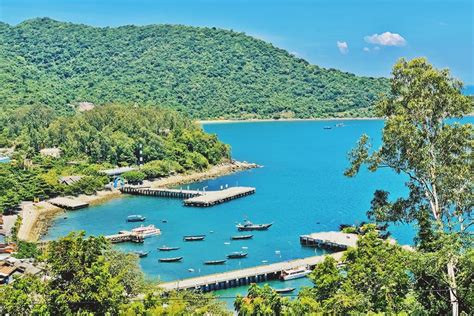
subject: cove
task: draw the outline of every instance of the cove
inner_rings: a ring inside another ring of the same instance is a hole
[[[343,120],[337,121],[255,122],[216,124],[206,124],[202,127],[208,132],[217,134],[221,140],[231,145],[233,158],[257,163],[265,167],[232,174],[216,179],[191,184],[188,188],[204,188],[215,191],[222,186],[251,186],[257,189],[256,194],[209,208],[184,207],[181,200],[151,197],[126,196],[87,209],[69,212],[56,218],[44,239],[54,239],[74,230],[85,230],[88,235],[111,234],[140,225],[125,222],[127,215],[138,214],[146,216],[147,220],[144,224],[153,224],[162,230],[162,236],[148,238],[143,245],[123,244],[116,246],[125,251],[145,250],[150,252],[147,257],[140,259],[141,266],[149,277],[169,281],[241,268],[320,254],[325,251],[300,247],[299,235],[313,232],[337,230],[340,223],[358,223],[367,220],[366,215],[374,190],[379,189],[390,191],[392,200],[407,192],[403,184],[404,178],[389,170],[383,170],[373,173],[363,170],[356,178],[347,178],[342,174],[348,165],[347,154],[363,133],[368,134],[376,145],[380,143],[383,120]],[[268,231],[255,232],[252,240],[231,241],[230,236],[237,234],[235,224],[247,218],[256,223],[275,222]],[[407,225],[391,225],[389,229],[400,244],[411,244],[414,236],[414,229]],[[205,266],[203,261],[225,259],[226,255],[235,251],[248,251],[248,258],[228,261],[223,266]],[[206,234],[205,242],[182,242],[183,235]],[[158,257],[183,256],[182,263],[158,263]],[[159,253],[156,248],[164,245],[181,248],[173,253]],[[343,121],[344,127],[334,127]],[[332,125],[331,129],[323,128]]]

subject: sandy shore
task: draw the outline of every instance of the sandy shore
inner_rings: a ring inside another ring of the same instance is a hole
[[[355,118],[347,117],[343,117],[339,118],[292,118],[284,119],[286,118],[278,119],[241,119],[243,120],[235,119],[224,119],[220,120],[216,119],[212,120],[201,120],[195,122],[202,125],[207,124],[213,124],[236,123],[260,122],[288,122],[311,121],[346,121],[369,120],[380,120],[383,118],[375,117],[353,117]]]
[[[19,239],[29,241],[37,241],[47,230],[53,218],[64,211],[64,210],[51,204],[46,201],[43,201],[38,203],[26,202],[21,205],[22,209],[21,213],[22,219],[22,224],[19,230],[18,235]],[[260,167],[253,163],[233,161],[234,162],[225,163],[214,166],[207,170],[202,172],[195,172],[187,174],[180,174],[151,181],[146,181],[145,185],[153,187],[170,187],[208,179],[214,178],[236,172]],[[123,194],[118,190],[102,190],[93,195],[81,195],[74,198],[93,205],[105,202],[111,199],[118,198]]]

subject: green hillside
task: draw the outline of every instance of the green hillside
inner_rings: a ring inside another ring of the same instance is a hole
[[[69,111],[72,105],[84,101],[96,104],[119,103],[134,105],[156,105],[173,108],[197,118],[243,118],[357,116],[370,114],[368,110],[376,97],[382,92],[388,91],[388,80],[362,77],[332,69],[326,69],[313,65],[265,42],[240,33],[214,28],[202,28],[174,25],[129,26],[99,28],[55,21],[47,18],[26,21],[16,26],[0,23],[0,107],[12,107],[41,104],[49,106],[63,112]]]

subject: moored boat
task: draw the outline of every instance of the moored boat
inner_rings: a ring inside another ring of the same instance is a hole
[[[218,265],[223,264],[228,260],[211,260],[209,261],[205,261],[204,264],[207,265]]]
[[[326,126],[324,127],[323,128],[323,129],[328,130],[332,129],[332,127],[330,126]]]
[[[242,240],[249,239],[253,238],[253,235],[234,235],[236,236],[232,236],[231,239],[234,240]]]
[[[206,235],[195,235],[191,236],[184,236],[183,239],[185,241],[200,241],[204,240],[205,236]]]
[[[312,272],[308,268],[304,266],[302,267],[295,267],[297,268],[283,270],[280,276],[280,279],[285,280],[291,280],[304,277]]]
[[[295,288],[289,287],[288,288],[274,289],[275,292],[279,294],[291,293],[292,292],[296,289]]]
[[[238,259],[247,257],[248,253],[242,252],[234,252],[228,255],[227,256],[228,259]]]
[[[262,230],[266,230],[273,225],[273,223],[263,224],[254,224],[251,222],[247,220],[242,224],[240,223],[236,225],[236,226],[239,231],[243,231]]]
[[[146,218],[144,216],[140,215],[129,215],[127,218],[127,222],[142,222],[146,220]]]
[[[159,247],[158,250],[161,251],[172,251],[180,249],[180,247],[173,247],[161,246],[163,247]]]
[[[132,253],[136,254],[139,258],[145,257],[147,256],[149,252],[141,251],[135,251]]]
[[[178,262],[182,260],[183,259],[182,255],[181,257],[177,257],[165,258],[161,258],[160,257],[159,262]]]
[[[144,238],[146,238],[157,235],[160,235],[161,233],[160,229],[157,228],[153,225],[143,226],[142,224],[142,226],[132,229],[131,232],[135,234],[140,235]]]

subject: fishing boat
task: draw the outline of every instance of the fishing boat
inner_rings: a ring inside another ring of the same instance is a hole
[[[323,129],[328,130],[332,129],[332,127],[330,126],[326,126],[324,127],[323,128]]]
[[[234,240],[244,240],[253,238],[253,235],[234,235],[236,236],[232,236],[231,239]]]
[[[218,265],[223,264],[228,260],[223,259],[225,260],[217,260],[205,261],[204,264],[207,265]]]
[[[254,224],[248,220],[244,222],[244,224],[239,223],[236,226],[239,231],[243,231],[262,230],[266,230],[270,227],[271,227],[273,223],[265,224]]]
[[[289,287],[288,288],[274,289],[275,292],[279,294],[291,293],[292,292],[296,289],[295,288]]]
[[[234,252],[228,255],[227,256],[228,259],[238,259],[247,257],[248,254],[244,252]]]
[[[191,236],[184,236],[183,239],[185,241],[200,241],[204,240],[205,236],[206,235],[195,235]]]
[[[147,256],[149,252],[141,251],[135,251],[134,254],[135,254],[140,258],[146,257]]]
[[[146,218],[144,216],[140,215],[131,215],[127,217],[127,222],[141,222],[145,221]]]
[[[308,268],[304,266],[302,267],[295,267],[297,268],[283,270],[280,276],[280,279],[285,280],[291,280],[304,277],[312,272]]]
[[[132,229],[132,233],[140,235],[144,238],[146,238],[157,235],[160,235],[161,233],[160,229],[157,228],[153,225],[143,226],[142,224],[142,226]]]
[[[182,255],[181,257],[175,257],[165,258],[161,258],[160,257],[159,262],[178,262],[182,260],[183,259]]]
[[[161,251],[172,251],[180,249],[180,247],[173,247],[161,246],[163,247],[159,247],[158,250]]]

